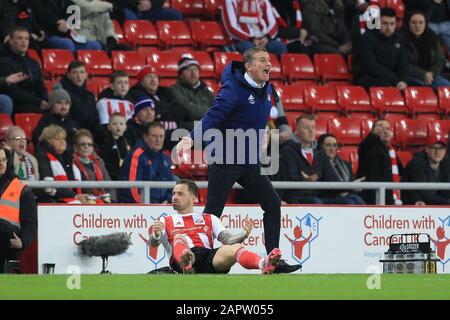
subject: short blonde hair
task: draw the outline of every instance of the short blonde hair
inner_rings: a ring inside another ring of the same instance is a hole
[[[48,141],[51,139],[55,138],[58,136],[62,135],[65,140],[67,138],[67,134],[65,129],[60,126],[52,124],[44,128],[39,138],[39,141],[45,140]]]
[[[91,132],[89,130],[85,129],[80,129],[75,133],[74,137],[74,141],[76,145],[81,137],[88,137],[93,143],[94,141],[93,136]]]

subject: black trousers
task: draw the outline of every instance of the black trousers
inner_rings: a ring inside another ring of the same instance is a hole
[[[9,223],[5,221],[0,220],[0,273],[4,273],[4,267],[5,261],[9,259],[13,253],[13,250],[11,250],[10,245],[11,247],[10,240],[13,236],[13,232],[16,232],[15,227]]]
[[[279,247],[281,210],[281,201],[267,176],[261,175],[260,170],[260,166],[256,165],[249,166],[237,165],[221,165],[213,164],[208,167],[208,189],[206,205],[204,212],[212,214],[221,217],[228,194],[235,182],[239,183],[242,187],[256,198],[264,212],[263,220],[264,226],[264,237],[266,250],[268,254],[272,249]]]

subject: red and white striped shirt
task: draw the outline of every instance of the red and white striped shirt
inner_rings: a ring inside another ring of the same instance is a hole
[[[116,113],[116,112],[120,113],[125,117],[126,121],[132,118],[134,111],[134,107],[133,103],[127,100],[123,100],[103,98],[97,102],[97,110],[99,115],[99,119],[101,124],[108,124],[111,114]]]
[[[189,214],[179,214],[177,213],[160,219],[165,225],[165,234],[171,247],[173,244],[175,235],[184,235],[188,243],[190,248],[197,247],[201,247],[209,249],[214,249],[214,241],[225,228],[222,224],[219,218],[213,215],[204,213],[202,214],[195,213]]]

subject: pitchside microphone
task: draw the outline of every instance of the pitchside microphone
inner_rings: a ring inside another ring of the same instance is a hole
[[[127,251],[127,250],[132,243],[131,240],[131,233],[129,234],[124,232],[107,235],[99,236],[94,236],[84,240],[79,244],[79,248],[82,255],[92,257],[97,256],[102,258],[102,269],[101,273],[110,273],[106,268],[108,261],[108,256],[114,256],[119,255]]]

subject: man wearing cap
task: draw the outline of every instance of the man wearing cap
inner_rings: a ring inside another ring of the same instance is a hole
[[[202,80],[200,80],[200,67],[198,61],[188,54],[183,54],[178,63],[178,72],[179,78],[176,84],[170,88],[176,102],[184,107],[185,114],[182,120],[180,121],[179,126],[188,130],[192,130],[194,126],[194,121],[200,120],[206,113],[212,104],[215,95],[208,89]]]
[[[52,91],[49,96],[50,113],[44,115],[39,121],[32,135],[32,140],[35,147],[38,148],[39,144],[39,138],[44,128],[50,125],[57,125],[65,129],[67,136],[67,150],[73,150],[73,137],[75,133],[80,127],[77,122],[70,118],[69,114],[71,105],[71,100],[70,96],[66,90],[62,89],[61,85],[57,82],[54,86]]]
[[[175,179],[172,173],[171,168],[172,163],[171,158],[162,152],[165,133],[164,127],[158,122],[150,122],[145,125],[143,136],[137,142],[134,148],[128,154],[121,169],[120,176],[120,180],[125,181],[174,181]],[[129,189],[119,189],[118,194],[118,201],[121,203],[142,203],[142,198],[139,189],[135,188]],[[151,203],[167,203],[171,202],[172,193],[170,189],[152,189],[150,199]]]
[[[145,125],[155,120],[155,106],[154,102],[150,97],[146,96],[142,96],[137,99],[134,106],[134,113],[131,119],[127,120],[127,128],[125,134],[126,139],[131,146],[134,146],[138,139],[142,137],[143,133],[144,133]]]
[[[404,171],[403,181],[408,182],[428,182],[432,183],[445,182],[450,182],[450,171],[449,164],[446,158],[447,145],[447,141],[443,136],[437,135],[429,138],[424,151],[415,154],[406,167]],[[419,205],[450,205],[450,190],[406,190],[402,192],[404,204]]]
[[[153,66],[148,65],[148,66],[143,67],[137,76],[138,83],[131,88],[128,95],[131,97],[133,103],[135,103],[139,97],[148,96],[152,99],[155,105],[155,120],[160,121],[166,129],[166,140],[164,144],[165,148],[171,149],[174,145],[170,138],[173,130],[177,129],[180,122],[185,116],[185,109],[176,101],[168,88],[159,86],[159,78],[156,72],[156,68]]]

